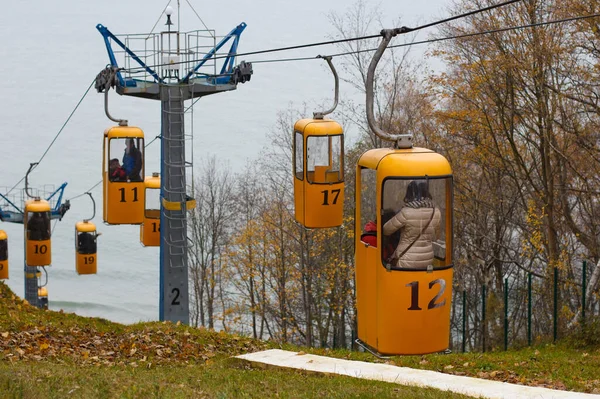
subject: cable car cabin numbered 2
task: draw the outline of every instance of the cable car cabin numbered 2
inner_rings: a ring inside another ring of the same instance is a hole
[[[47,201],[36,198],[25,202],[24,224],[25,228],[26,252],[26,266],[47,266],[51,265],[51,231],[50,214],[51,208]]]
[[[76,270],[78,274],[97,274],[97,238],[98,234],[94,223],[86,221],[76,223],[75,227],[76,243]]]
[[[108,224],[139,224],[143,223],[145,195],[143,176],[144,176],[144,135],[142,130],[136,127],[122,126],[117,126],[107,129],[104,133],[103,156],[103,221]]]
[[[363,154],[357,163],[356,188],[356,221],[355,225],[356,293],[359,341],[381,354],[423,354],[443,351],[449,347],[449,337],[453,271],[452,254],[452,172],[448,161],[441,155],[423,148],[403,149],[374,149]]]
[[[8,242],[7,235],[4,230],[0,230],[0,279],[9,279],[8,264]]]
[[[315,119],[303,119],[296,122],[294,129],[294,149],[293,153],[295,216],[296,221],[307,228],[323,228],[340,226],[343,220],[344,196],[343,147],[343,131],[341,126],[333,120]]]
[[[146,192],[145,197],[144,221],[140,227],[140,241],[143,246],[160,246],[160,178],[158,173],[153,173],[153,177],[145,177],[145,188]]]

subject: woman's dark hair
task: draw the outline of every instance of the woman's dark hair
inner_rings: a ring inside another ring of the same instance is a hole
[[[407,188],[404,200],[405,204],[406,203],[421,199],[420,198],[420,196],[418,184],[416,181],[411,181],[407,187]]]
[[[429,191],[427,182],[419,182],[418,184],[418,188],[419,194],[421,198],[419,199],[432,199],[432,197]]]
[[[404,200],[405,203],[413,201],[417,201],[425,199],[433,199],[429,191],[427,182],[422,181],[420,182],[415,181],[411,181],[407,187],[406,194]]]

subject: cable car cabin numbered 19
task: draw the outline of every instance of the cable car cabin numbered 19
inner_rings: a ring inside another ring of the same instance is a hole
[[[142,224],[144,215],[145,192],[143,179],[144,173],[144,135],[142,130],[136,127],[124,126],[117,126],[107,129],[104,133],[103,158],[103,221],[108,224]]]
[[[453,275],[452,248],[452,172],[448,161],[441,155],[423,148],[402,149],[374,149],[363,154],[357,163],[356,188],[356,226],[355,236],[356,290],[358,337],[360,341],[381,354],[424,354],[442,351],[448,348]]]
[[[145,177],[145,190],[146,188],[145,201],[144,220],[140,228],[140,241],[143,246],[160,246],[160,178],[158,173],[153,173],[153,177]]]
[[[76,270],[78,274],[97,274],[97,238],[98,234],[94,223],[86,221],[76,223],[75,227],[76,243]]]
[[[294,149],[293,153],[295,216],[296,221],[307,228],[324,228],[341,226],[343,219],[344,191],[343,150],[343,131],[341,126],[333,120],[317,119],[303,119],[296,122],[294,129]]]
[[[51,208],[47,201],[36,198],[25,202],[24,223],[25,229],[26,251],[26,266],[47,266],[51,265],[51,231],[50,214]]]
[[[4,230],[0,230],[0,279],[9,279],[8,266],[8,242],[7,235]]]

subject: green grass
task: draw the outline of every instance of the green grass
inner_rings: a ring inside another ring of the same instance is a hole
[[[445,398],[466,398],[461,395],[434,390],[345,377],[273,368],[257,367],[231,357],[235,355],[267,349],[275,344],[200,328],[156,322],[127,326],[96,318],[86,318],[71,314],[41,310],[30,306],[12,293],[6,285],[0,282],[0,398],[249,398]]]
[[[44,311],[30,306],[12,293],[6,285],[0,282],[0,398],[204,398],[262,398],[269,397],[294,398],[462,398],[466,396],[433,390],[337,376],[261,367],[233,359],[234,355],[281,347],[277,344],[205,329],[159,322],[143,323],[127,326],[96,318],[87,318],[60,312]],[[571,340],[558,345],[547,345],[503,352],[393,357],[388,360],[379,359],[367,353],[336,350],[310,349],[284,345],[282,349],[371,362],[377,362],[529,385],[584,392],[600,393],[600,345]]]
[[[50,362],[21,362],[13,364],[0,361],[0,390],[3,398],[206,398],[420,398],[464,398],[464,396],[427,389],[412,388],[372,381],[280,370],[250,368],[224,358],[208,365],[164,365],[159,367],[97,366],[77,367],[73,365]]]

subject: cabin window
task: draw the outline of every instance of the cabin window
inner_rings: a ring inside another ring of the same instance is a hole
[[[300,132],[295,132],[295,136],[294,147],[295,149],[294,154],[294,158],[293,162],[294,162],[295,175],[297,179],[303,180],[304,165],[304,157],[303,153],[304,149],[303,140],[303,136]]]
[[[112,138],[109,142],[109,150],[107,158],[107,170],[104,171],[108,173],[109,180],[113,182],[139,182],[143,181],[144,173],[144,138]]]
[[[383,184],[382,197],[382,209],[381,226],[379,231],[383,232],[382,241],[382,261],[384,265],[389,263],[392,268],[409,269],[417,269],[438,268],[452,265],[451,252],[446,249],[447,245],[452,245],[452,177],[447,177],[437,178],[420,179],[410,178],[386,178]],[[410,261],[410,259],[419,259],[419,261]]]
[[[27,223],[27,239],[30,240],[42,241],[43,240],[49,240],[51,235],[50,212],[28,212]]]
[[[160,208],[161,204],[160,195],[160,189],[154,188],[147,188],[145,198],[145,217],[147,218],[160,219]]]

